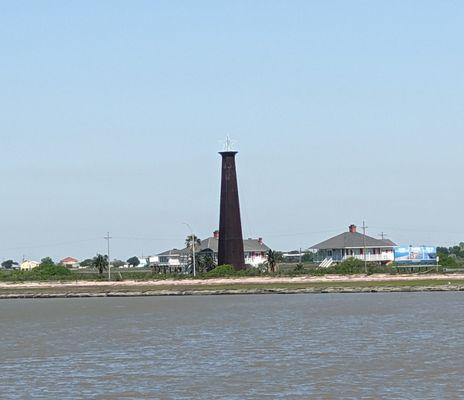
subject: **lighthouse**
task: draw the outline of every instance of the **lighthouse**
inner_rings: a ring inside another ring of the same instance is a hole
[[[220,213],[219,232],[218,255],[218,265],[231,264],[236,270],[245,269],[243,239],[241,221],[239,198],[235,158],[238,152],[231,150],[231,142],[228,136],[225,146],[225,151],[219,153],[222,157],[221,191],[220,200]]]

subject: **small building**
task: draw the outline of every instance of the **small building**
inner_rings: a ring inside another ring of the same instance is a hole
[[[75,259],[77,258],[70,257],[66,257],[60,261],[61,262],[59,263],[68,268],[78,268],[80,267],[79,260]]]
[[[386,264],[394,261],[394,249],[396,244],[390,240],[386,239],[378,239],[359,233],[355,225],[350,225],[348,231],[328,239],[311,247],[310,250],[316,250],[320,261],[322,261],[321,266],[329,266],[333,263],[341,262],[349,258],[354,258],[371,262],[376,262]]]
[[[186,247],[182,249],[175,249],[169,250],[149,258],[151,265],[162,268],[166,271],[170,271],[174,272],[181,271],[185,272],[189,258],[192,253],[192,248]],[[271,249],[265,245],[262,238],[255,239],[249,238],[243,241],[244,247],[245,264],[254,267],[259,266],[267,261],[267,252]],[[203,240],[198,244],[195,245],[195,253],[197,256],[206,255],[210,255],[216,264],[218,257],[219,235],[219,231],[215,231],[212,237]]]
[[[136,258],[139,260],[139,264],[135,267],[138,268],[145,268],[149,266],[149,257],[147,257],[141,256]],[[129,268],[132,266],[128,265],[128,269]]]
[[[188,255],[185,251],[174,248],[175,249],[165,251],[154,256],[149,256],[148,258],[149,266],[157,268],[165,273],[179,272],[183,272],[184,268],[187,263]]]
[[[39,266],[40,264],[39,262],[28,260],[24,260],[20,265],[20,270],[24,270],[29,271]]]
[[[263,243],[263,239],[261,237],[257,239],[247,238],[244,242],[244,248],[245,264],[253,267],[257,267],[263,263],[267,262],[267,254],[270,249],[267,245]]]

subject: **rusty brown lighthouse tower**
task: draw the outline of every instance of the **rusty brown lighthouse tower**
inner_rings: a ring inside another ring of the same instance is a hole
[[[220,205],[220,220],[218,258],[218,265],[229,264],[233,266],[237,270],[245,268],[243,240],[240,211],[238,188],[235,159],[237,152],[231,150],[231,143],[228,137],[225,146],[225,151],[221,152],[222,160],[221,194]]]

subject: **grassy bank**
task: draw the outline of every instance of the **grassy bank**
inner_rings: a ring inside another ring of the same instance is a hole
[[[329,268],[319,268],[313,264],[283,264],[279,266],[276,272],[272,273],[254,268],[240,271],[236,271],[226,266],[220,266],[209,272],[197,274],[196,279],[208,279],[222,277],[285,277],[308,276],[343,275],[366,274],[364,264],[358,260],[337,264]],[[79,281],[106,281],[108,277],[107,272],[100,274],[93,269],[71,270],[59,265],[49,265],[45,264],[30,271],[20,271],[16,270],[0,271],[0,282],[23,282],[60,281],[64,282]],[[157,272],[153,270],[122,270],[114,267],[111,272],[112,281],[136,280],[141,281],[164,280],[186,280],[193,279],[192,275],[180,274],[166,274]],[[394,267],[369,264],[367,268],[367,275],[378,274],[398,275],[399,271]],[[436,267],[431,266],[430,270],[422,273],[429,273],[442,272],[441,268],[437,271]]]

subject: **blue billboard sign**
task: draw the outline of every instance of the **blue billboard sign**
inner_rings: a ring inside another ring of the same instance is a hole
[[[399,246],[394,248],[394,257],[395,263],[400,264],[437,264],[437,251],[436,247],[426,246],[411,246],[403,247]]]

